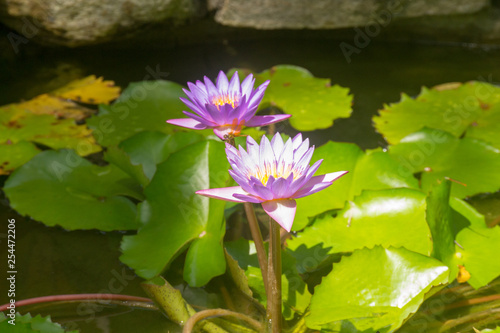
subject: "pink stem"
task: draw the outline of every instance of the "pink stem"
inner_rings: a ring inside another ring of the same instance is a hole
[[[115,294],[107,294],[97,293],[95,294],[78,294],[56,295],[46,296],[33,298],[17,301],[15,303],[16,308],[22,306],[34,304],[50,302],[67,301],[90,300],[117,300],[121,301],[144,302],[152,302],[152,299],[134,296]],[[8,303],[0,306],[0,311],[6,311],[10,305],[10,303]]]

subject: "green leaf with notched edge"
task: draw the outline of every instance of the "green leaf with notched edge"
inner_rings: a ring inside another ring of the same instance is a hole
[[[41,151],[35,145],[30,142],[24,141],[18,141],[20,142],[10,144],[4,143],[0,144],[0,175],[4,175],[9,174],[17,168],[27,162]]]
[[[408,135],[425,127],[446,131],[459,138],[464,134],[470,138],[481,139],[500,149],[500,138],[498,134],[500,130],[500,88],[484,82],[471,81],[463,84],[457,83],[441,85],[430,89],[424,87],[419,95],[414,99],[403,94],[400,102],[384,106],[379,115],[373,118],[377,131],[383,134],[387,141],[391,144],[395,144]]]
[[[292,230],[301,230],[309,223],[309,219],[323,212],[344,207],[346,200],[351,200],[365,189],[382,189],[402,187],[418,188],[418,183],[411,173],[405,172],[401,165],[386,153],[379,151],[363,152],[357,145],[348,143],[329,142],[315,150],[313,160],[324,159],[316,175],[344,170],[349,172],[326,189],[312,195],[297,200],[297,210]]]
[[[15,313],[15,319],[5,316],[4,313],[0,313],[0,332],[19,333],[65,333],[63,332],[72,333],[78,333],[78,331],[66,331],[60,324],[52,322],[50,316],[44,317],[37,315],[34,317],[29,313],[22,315],[19,313]],[[15,324],[8,323],[10,322]]]
[[[138,226],[135,220],[136,212],[136,207],[126,196],[142,200],[142,192],[138,183],[114,166],[99,167],[80,157],[73,150],[63,150],[59,151],[45,151],[39,154],[14,172],[5,183],[4,190],[13,208],[23,215],[27,215],[49,226],[59,225],[69,230],[82,229],[97,229],[105,231],[134,229]]]
[[[448,268],[435,259],[408,250],[404,248],[384,248],[377,246],[371,249],[356,250],[350,257],[344,257],[340,263],[334,264],[332,272],[323,279],[320,285],[316,287],[311,301],[310,314],[306,318],[306,325],[313,329],[320,329],[324,326],[333,325],[344,320],[349,320],[359,333],[367,330],[372,332],[377,331],[381,333],[392,332],[398,328],[408,316],[415,312],[424,300],[427,292],[434,286],[448,282]]]
[[[157,165],[167,159],[172,153],[181,149],[191,144],[201,141],[204,137],[200,134],[192,132],[179,132],[172,134],[166,134],[159,132],[144,131],[133,136],[120,143],[118,147],[114,146],[108,147],[107,151],[105,154],[105,159],[113,163],[137,180],[144,186],[148,184],[153,177],[156,171]]]
[[[421,185],[424,190],[428,190],[438,181],[446,177],[453,179],[465,184],[465,186],[453,182],[450,195],[462,198],[484,192],[494,192],[500,189],[500,150],[480,140],[467,138],[459,139],[446,132],[433,129],[423,129],[402,139],[399,144],[389,147],[389,154],[399,161],[407,174],[422,172],[421,179]]]
[[[69,148],[75,149],[79,155],[84,156],[100,151],[101,147],[96,144],[95,140],[92,136],[92,131],[84,125],[77,125],[74,119],[59,119],[52,115],[40,115],[26,112],[14,106],[9,108],[0,109],[0,143],[17,143],[22,141],[26,141],[44,145],[54,149]]]
[[[282,109],[284,113],[291,114],[290,123],[296,129],[302,131],[308,131],[327,128],[332,126],[335,119],[342,118],[348,118],[353,110],[351,108],[353,96],[349,94],[349,89],[341,87],[337,85],[331,86],[331,79],[325,79],[315,78],[310,72],[303,68],[297,66],[287,65],[279,65],[271,68],[260,73],[254,74],[256,79],[255,86],[258,86],[267,80],[271,80],[261,103],[260,110],[271,105]],[[239,69],[240,80],[249,74],[247,70]],[[233,69],[228,73],[232,74],[237,69]]]
[[[216,141],[206,140],[188,146],[172,154],[168,159],[157,166],[157,170],[151,182],[144,190],[146,199],[139,207],[139,218],[142,223],[137,235],[123,237],[121,261],[132,267],[140,277],[150,279],[160,274],[176,256],[189,246],[184,271],[184,278],[192,286],[200,286],[206,284],[212,277],[225,273],[225,260],[221,242],[225,230],[223,216],[225,202],[195,194],[196,190],[225,187],[230,175],[226,172],[229,168],[223,145]]]
[[[319,245],[331,254],[336,253],[349,252],[366,247],[372,247],[376,245],[399,247],[403,246],[412,251],[426,255],[431,255],[432,245],[429,228],[426,221],[426,195],[420,191],[406,188],[399,189],[377,190],[367,190],[349,202],[344,209],[339,211],[335,218],[329,215],[316,219],[315,223],[308,227],[294,238],[286,242],[291,250],[296,250],[302,246],[309,248]]]
[[[100,105],[98,115],[90,117],[87,121],[88,126],[94,131],[93,133],[98,143],[105,146],[115,145],[139,132],[146,131],[157,131],[165,133],[172,133],[176,127],[173,125],[166,124],[166,120],[173,118],[184,118],[182,112],[186,107],[179,98],[183,96],[182,86],[170,81],[141,81],[143,82],[132,83],[127,87],[116,101],[111,105]]]
[[[489,228],[486,226],[484,216],[476,211],[472,206],[457,198],[453,198],[450,202],[451,207],[468,221],[470,225],[460,230],[456,237],[456,264],[462,264],[471,275],[468,283],[476,289],[486,285],[499,276],[500,276],[500,260],[497,259],[500,252],[500,227]]]

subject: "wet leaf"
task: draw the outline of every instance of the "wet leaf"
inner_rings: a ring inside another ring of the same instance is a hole
[[[423,129],[406,137],[397,145],[389,147],[389,154],[401,162],[404,171],[408,174],[422,172],[421,185],[424,190],[428,190],[439,180],[448,177],[466,185],[466,186],[453,182],[450,195],[462,198],[484,192],[494,192],[500,189],[500,150],[482,141],[469,138],[458,139],[448,133],[433,129]]]
[[[354,252],[350,257],[344,257],[340,263],[334,264],[332,272],[323,279],[321,284],[316,287],[311,301],[310,314],[306,319],[306,323],[309,328],[316,329],[348,319],[358,332],[367,331],[392,332],[402,325],[405,319],[411,314],[415,312],[423,301],[427,292],[433,287],[448,282],[448,268],[435,259],[401,248],[392,248],[385,249],[377,245],[372,249],[365,248]]]
[[[67,331],[62,328],[60,324],[52,322],[50,316],[44,317],[37,315],[33,318],[30,313],[23,315],[19,313],[15,314],[14,324],[8,323],[13,319],[5,316],[4,313],[0,313],[0,331],[4,332],[19,333],[29,333],[33,332],[42,333],[78,333],[78,331]]]
[[[210,188],[225,187],[229,177],[227,171],[229,167],[223,147],[219,142],[208,140],[187,146],[173,154],[165,161],[157,166],[156,174],[145,190],[146,200],[140,205],[139,218],[142,223],[137,235],[124,237],[122,244],[122,261],[134,269],[139,276],[150,279],[160,274],[179,253],[189,247],[184,270],[184,278],[192,286],[202,286],[212,278],[225,272],[225,259],[221,242],[225,229],[223,217],[225,201],[212,199],[195,194],[197,190]]]
[[[351,105],[353,97],[349,93],[349,89],[341,87],[338,85],[331,86],[331,79],[325,79],[315,78],[310,72],[303,68],[297,66],[287,65],[278,65],[255,75],[256,82],[255,85],[258,86],[267,80],[271,81],[266,91],[260,107],[262,109],[271,106],[275,106],[283,110],[284,113],[291,114],[290,123],[296,129],[302,131],[308,131],[327,128],[332,126],[335,119],[342,118],[348,118],[352,111]],[[248,74],[248,70],[238,69],[241,80]],[[235,69],[229,72],[233,73]]]
[[[403,94],[400,102],[384,106],[379,115],[373,118],[377,130],[382,133],[390,144],[395,144],[408,135],[420,130],[425,127],[446,131],[459,138],[464,134],[471,138],[481,139],[500,149],[500,138],[498,134],[500,130],[500,88],[484,82],[471,81],[463,84],[443,85],[429,89],[424,87],[421,92],[415,99]]]
[[[171,133],[175,130],[180,130],[176,126],[167,124],[166,120],[173,118],[181,118],[184,116],[181,112],[187,108],[178,98],[185,95],[181,86],[173,82],[167,81],[141,81],[143,82],[132,83],[127,87],[116,101],[111,105],[100,105],[98,115],[92,117],[87,120],[88,126],[94,130],[94,135],[97,141],[103,146],[115,145],[141,131],[158,131],[164,133]]]
[[[486,285],[499,276],[500,276],[500,262],[498,259],[498,253],[500,253],[500,227],[487,228],[485,221],[484,216],[476,211],[472,206],[461,200],[455,198],[450,201],[451,207],[468,221],[470,225],[460,230],[456,237],[456,252],[455,256],[457,265],[462,265],[470,274],[470,278],[467,282],[476,289]]]
[[[458,225],[457,221],[453,218],[451,209],[449,205],[450,197],[451,182],[445,179],[432,188],[427,199],[427,220],[431,231],[433,246],[432,256],[447,265],[450,270],[450,281],[458,275],[458,267],[455,262],[455,244],[454,242],[456,233],[454,233],[453,227]]]
[[[297,211],[292,230],[299,230],[303,228],[309,223],[309,219],[323,212],[334,209],[339,209],[344,207],[346,200],[351,200],[365,189],[382,189],[402,187],[418,188],[418,183],[411,173],[406,172],[402,165],[382,151],[363,152],[357,145],[348,143],[329,142],[315,150],[312,160],[324,159],[316,175],[345,170],[350,172],[333,183],[330,187],[315,194],[297,200]]]
[[[79,102],[91,104],[108,104],[120,95],[120,87],[115,86],[113,81],[104,81],[102,77],[96,77],[95,74],[81,79],[75,80],[60,88],[52,92],[53,95]]]
[[[301,245],[310,248],[319,245],[331,254],[336,253],[349,252],[366,247],[372,247],[376,245],[400,247],[402,246],[412,251],[426,255],[430,255],[432,248],[431,234],[426,221],[426,196],[421,191],[403,188],[396,189],[363,191],[361,195],[348,202],[345,208],[339,211],[335,217],[329,215],[316,219],[315,223],[287,242],[291,250],[297,250]]]
[[[31,114],[42,115],[51,115],[58,119],[70,119],[81,120],[93,114],[93,111],[83,106],[73,103],[72,101],[48,94],[42,94],[28,101],[12,105],[12,107],[19,109]]]
[[[142,195],[138,184],[117,168],[112,166],[99,167],[78,156],[73,150],[62,150],[60,151],[44,151],[36,156],[13,173],[5,183],[4,190],[7,197],[10,201],[11,207],[23,215],[27,215],[49,226],[59,225],[69,230],[82,229],[97,229],[105,231],[116,230],[126,230],[138,228],[135,220],[136,210],[135,206],[126,196],[142,199]]]
[[[0,110],[0,143],[16,143],[22,141],[28,141],[44,145],[54,149],[67,148],[75,149],[79,155],[83,156],[100,151],[101,147],[97,145],[90,130],[85,125],[77,125],[73,119],[58,119],[51,115],[38,115],[23,111],[23,110],[16,107]]]
[[[21,141],[16,143],[10,144],[4,143],[0,144],[0,175],[7,175],[28,161],[41,151],[33,144],[29,142],[25,141]]]

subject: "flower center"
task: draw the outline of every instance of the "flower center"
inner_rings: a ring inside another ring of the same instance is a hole
[[[218,110],[220,107],[226,104],[229,104],[234,108],[238,106],[239,98],[240,97],[236,95],[232,95],[228,93],[224,93],[226,94],[222,94],[214,96],[213,96],[211,100],[212,104],[216,106]]]
[[[270,176],[272,176],[276,179],[281,178],[288,178],[293,172],[293,179],[296,180],[303,174],[299,171],[294,169],[292,165],[276,165],[277,163],[268,164],[266,163],[263,167],[259,167],[247,176],[249,177],[253,176],[261,181],[264,186],[266,186]]]

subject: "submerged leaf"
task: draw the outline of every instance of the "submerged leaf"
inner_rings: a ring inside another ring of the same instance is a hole
[[[372,332],[377,331],[381,333],[392,332],[402,325],[405,319],[411,314],[415,312],[423,301],[427,292],[433,287],[448,282],[448,268],[435,259],[401,248],[391,248],[385,249],[377,245],[372,249],[357,250],[349,257],[344,257],[340,263],[334,264],[332,272],[322,280],[321,284],[316,287],[311,301],[310,314],[306,319],[307,327],[314,329],[320,329],[325,326],[340,325],[342,320],[349,320],[358,332],[368,330]]]
[[[33,332],[42,333],[79,333],[76,330],[72,331],[66,331],[60,324],[52,322],[50,316],[44,317],[37,315],[33,318],[30,313],[23,315],[19,313],[15,313],[15,319],[10,318],[5,316],[4,313],[0,313],[0,331],[4,332],[19,333],[29,333]],[[9,323],[11,320],[13,324]]]
[[[27,215],[49,226],[59,225],[69,230],[82,229],[97,229],[105,231],[116,230],[126,230],[138,228],[135,220],[136,210],[135,206],[126,196],[142,199],[138,184],[117,168],[112,166],[99,167],[78,156],[73,150],[62,150],[60,151],[46,151],[39,154],[17,170],[7,180],[4,187],[5,194],[10,201],[11,206],[22,215]]]

